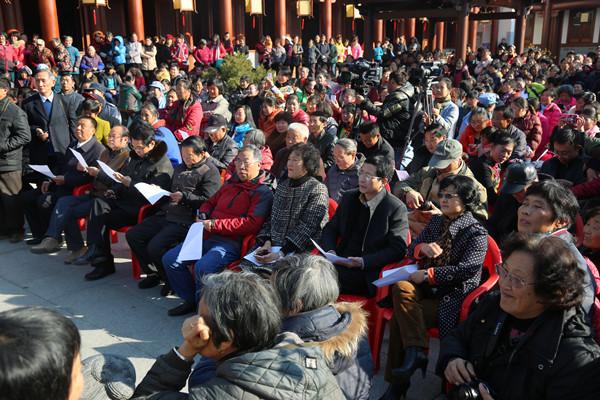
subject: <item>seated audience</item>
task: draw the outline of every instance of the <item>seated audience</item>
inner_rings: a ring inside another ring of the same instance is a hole
[[[393,163],[394,161],[394,150],[387,140],[382,137],[380,133],[379,125],[371,121],[368,121],[361,124],[359,128],[359,136],[360,140],[357,145],[357,152],[362,154],[367,158],[378,155],[382,156]]]
[[[460,175],[452,175],[441,180],[438,194],[442,214],[434,215],[421,234],[408,246],[407,255],[413,261],[418,263],[418,270],[410,274],[409,281],[399,281],[393,285],[392,294],[394,313],[390,322],[390,337],[385,378],[391,384],[388,390],[388,398],[398,398],[405,395],[410,385],[410,378],[417,369],[426,370],[428,359],[425,352],[429,347],[429,339],[426,330],[438,326],[441,341],[452,331],[458,322],[460,308],[467,295],[478,287],[480,283],[482,266],[488,247],[488,233],[472,213],[480,203],[478,189],[473,179]]]
[[[181,152],[176,137],[165,125],[165,121],[159,118],[159,112],[155,105],[147,103],[141,108],[140,119],[150,124],[155,131],[155,139],[162,141],[167,145],[167,156],[171,162],[174,168],[182,162]]]
[[[166,126],[175,136],[179,143],[189,136],[199,135],[203,116],[203,109],[201,104],[192,94],[192,83],[186,79],[179,79],[175,86],[176,100],[169,106],[169,95],[167,95],[167,105],[169,110],[166,119]]]
[[[255,124],[253,119],[251,110],[248,105],[239,105],[234,111],[234,122],[228,135],[230,136],[239,147],[243,147],[244,136],[248,130],[257,128]]]
[[[227,135],[227,121],[221,114],[214,114],[209,119],[203,132],[208,134],[209,138],[205,140],[206,144],[206,150],[210,156],[209,161],[220,170],[225,170],[230,163],[238,155],[238,147],[236,143],[231,137]]]
[[[274,157],[278,152],[280,150],[286,147],[286,136],[288,131],[288,127],[293,123],[294,123],[292,115],[288,112],[280,112],[275,115],[274,120],[275,124],[275,128],[268,137],[266,141],[266,145],[270,148]]]
[[[481,133],[483,129],[492,125],[491,121],[489,118],[488,113],[484,108],[476,107],[470,112],[469,123],[460,137],[459,141],[461,143],[463,152],[476,157],[480,156],[477,151],[478,150],[478,146],[481,142]]]
[[[584,228],[584,235],[582,243],[579,249],[580,249],[582,255],[590,259],[596,267],[600,266],[600,207],[594,207],[587,212],[587,221]]]
[[[361,153],[357,153],[357,149],[356,142],[351,139],[345,138],[339,140],[334,147],[333,155],[335,163],[328,171],[323,182],[327,188],[330,198],[337,203],[339,203],[344,194],[349,190],[358,188],[358,173],[364,164],[365,158]]]
[[[258,126],[265,134],[268,140],[270,135],[275,129],[275,123],[274,118],[279,112],[283,112],[281,108],[277,107],[276,100],[272,97],[266,97],[262,100],[262,104],[260,110],[260,118],[258,122]]]
[[[392,164],[383,156],[375,156],[367,159],[359,172],[359,188],[345,193],[335,213],[323,230],[322,249],[348,259],[336,263],[340,285],[340,291],[345,294],[365,295],[372,298],[375,294],[377,288],[371,283],[378,278],[381,270],[389,263],[402,260],[406,253],[408,226],[405,206],[394,196],[385,189],[394,172]]]
[[[515,127],[522,131],[525,134],[527,146],[535,153],[530,153],[528,158],[533,158],[542,141],[543,133],[542,125],[536,111],[528,103],[527,99],[519,97],[511,101],[510,105],[515,115],[513,123]]]
[[[363,120],[360,115],[360,111],[357,106],[353,103],[344,104],[344,105],[341,109],[341,117],[339,121],[339,127],[337,135],[338,139],[346,138],[355,139],[355,140],[359,139],[359,128]]]
[[[406,171],[410,174],[415,173],[427,166],[433,154],[438,143],[446,139],[446,133],[443,127],[437,123],[433,123],[426,128],[424,134],[424,144],[415,150],[413,158],[406,168]]]
[[[511,107],[507,106],[500,106],[495,108],[492,119],[492,124],[495,128],[505,130],[515,140],[515,146],[510,159],[521,159],[530,158],[532,153],[531,149],[528,148],[525,134],[512,123],[515,118],[515,114]]]
[[[108,147],[108,136],[111,128],[109,122],[102,119],[98,117],[100,111],[100,107],[98,102],[94,100],[90,99],[85,99],[81,104],[82,113],[81,116],[91,117],[96,121],[97,127],[95,133],[96,139],[105,146]]]
[[[252,145],[260,149],[262,158],[261,165],[261,169],[267,172],[271,170],[273,163],[273,157],[270,148],[265,143],[265,137],[263,132],[258,129],[252,129],[246,132],[242,145],[245,146]],[[236,164],[237,156],[235,157],[227,167],[225,174],[225,180],[228,180],[237,170]]]
[[[583,143],[581,133],[567,126],[554,130],[550,138],[550,148],[555,156],[545,161],[539,172],[547,174],[553,177],[567,188],[586,182],[586,176],[584,172],[584,163],[582,151],[582,147]]]
[[[310,115],[309,129],[310,133],[308,141],[316,147],[320,154],[326,172],[334,164],[333,149],[337,141],[337,137],[327,131],[326,127],[328,120],[326,114],[322,111],[316,111]]]
[[[223,116],[228,124],[231,119],[232,114],[229,110],[229,102],[223,97],[224,91],[224,86],[222,81],[215,78],[207,82],[209,98],[201,102],[203,114],[202,125],[203,123],[203,129],[212,115],[219,115]]]

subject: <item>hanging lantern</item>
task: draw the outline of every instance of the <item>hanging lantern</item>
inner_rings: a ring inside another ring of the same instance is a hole
[[[245,0],[245,11],[251,15],[262,14],[264,13],[263,0]]]
[[[311,0],[298,0],[296,4],[297,11],[297,15],[300,17],[312,17],[313,15],[313,1]]]
[[[173,6],[174,10],[177,10],[181,12],[190,11],[196,12],[196,9],[195,0],[173,0]]]
[[[98,7],[99,6],[107,6],[108,4],[107,0],[81,0],[81,3],[84,5],[89,5]]]
[[[359,10],[353,5],[355,4],[348,4],[344,7],[346,7],[346,17],[356,19],[361,18],[361,16]]]

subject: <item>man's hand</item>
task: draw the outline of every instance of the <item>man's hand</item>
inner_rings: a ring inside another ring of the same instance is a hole
[[[191,360],[209,343],[210,337],[210,329],[206,324],[203,318],[199,315],[195,315],[185,320],[182,326],[182,334],[185,340],[185,341],[178,349],[179,353],[186,359]]]
[[[46,194],[49,190],[50,182],[43,182],[41,185],[40,189],[42,194]]]
[[[55,178],[50,178],[58,185],[63,185],[65,184],[65,180],[64,175],[60,175],[58,176],[53,177]]]
[[[440,110],[434,107],[431,110],[431,118],[432,122],[439,117],[440,113]]]
[[[470,362],[460,358],[455,358],[448,364],[444,372],[444,374],[448,382],[452,384],[460,384],[470,382],[472,377],[473,379],[476,375],[473,366]]]
[[[365,99],[362,95],[358,94],[357,94],[355,98],[356,100],[355,99],[355,104],[360,105]]]
[[[182,192],[178,191],[174,193],[172,193],[169,195],[173,200],[175,203],[179,203],[182,200],[183,196]]]
[[[82,172],[86,171],[86,168],[84,167],[83,166],[81,163],[78,163],[76,169],[77,167],[77,170]]]
[[[129,176],[125,176],[118,172],[115,172],[114,175],[115,178],[127,187],[130,187],[132,181],[130,177]]]
[[[41,128],[37,128],[36,131],[37,136],[42,140],[45,141],[47,140],[49,136],[48,132],[44,132]]]
[[[492,396],[490,395],[485,386],[481,383],[480,383],[478,387],[481,394],[482,399],[485,400],[494,400]]]
[[[420,253],[419,255],[424,257],[431,258],[436,258],[440,256],[443,252],[442,248],[441,248],[437,243],[433,242],[432,243],[424,244],[420,249]],[[420,271],[415,271],[418,272]]]
[[[280,258],[280,257],[279,253],[277,253],[269,251],[264,251],[260,253],[259,252],[260,249],[257,249],[257,250],[254,255],[255,255],[255,259],[261,264],[266,264],[276,260]]]
[[[362,258],[360,257],[348,257],[348,261],[338,261],[337,264],[342,265],[348,268],[362,268]]]
[[[198,220],[198,222],[202,222],[204,226],[204,231],[210,232],[212,228],[213,224],[212,220],[208,219],[210,220]]]
[[[415,210],[417,209],[423,204],[424,200],[422,196],[419,192],[412,190],[411,190],[405,194],[405,201],[408,206],[412,209]]]
[[[429,126],[430,125],[432,121],[429,114],[426,111],[423,115],[422,119],[425,126]]]
[[[86,168],[87,173],[93,177],[95,177],[99,174],[100,170],[98,168],[89,166],[89,167]]]

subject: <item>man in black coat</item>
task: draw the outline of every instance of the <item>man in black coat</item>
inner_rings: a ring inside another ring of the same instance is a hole
[[[333,134],[330,133],[325,129],[327,124],[328,119],[323,111],[317,111],[311,114],[309,122],[309,128],[310,134],[308,142],[313,144],[318,150],[324,165],[324,170],[326,171],[334,164],[333,151],[335,145],[337,141],[337,137]]]
[[[359,189],[345,193],[333,217],[323,229],[322,246],[324,250],[348,259],[335,264],[338,274],[341,294],[365,295],[372,298],[375,294],[377,288],[371,283],[378,278],[383,267],[392,262],[401,261],[405,256],[407,245],[408,223],[406,206],[384,188],[394,173],[393,165],[382,156],[375,156],[367,159],[359,173]]]
[[[368,121],[362,123],[359,128],[359,134],[360,140],[357,145],[357,151],[362,154],[367,158],[373,156],[380,155],[386,158],[392,163],[394,163],[394,150],[390,144],[381,135],[379,126],[374,122]]]
[[[97,280],[115,272],[114,259],[110,251],[110,230],[116,230],[122,227],[136,225],[140,208],[149,203],[134,185],[141,182],[158,186],[165,190],[169,190],[173,169],[172,164],[167,155],[167,146],[164,142],[156,140],[153,128],[146,121],[137,121],[131,132],[131,148],[130,157],[125,162],[120,172],[116,172],[114,176],[119,182],[107,191],[104,198],[95,198],[89,216],[87,231],[87,239],[88,249],[84,255],[72,261],[74,265],[84,265],[91,263],[95,269],[84,277],[88,280]]]
[[[27,116],[24,111],[12,102],[7,95],[11,87],[10,80],[0,77],[0,239],[8,237],[13,244],[22,240],[24,232],[23,228],[24,218],[17,196],[22,187],[22,149],[31,139]]]
[[[55,78],[49,69],[36,71],[35,80],[39,93],[23,101],[22,107],[27,115],[32,139],[29,148],[30,163],[36,165],[47,165],[51,168],[62,163],[70,143],[77,138],[75,134],[75,128],[77,124],[75,109],[69,103],[65,102],[61,94],[56,94],[52,91],[55,84]],[[71,158],[69,153],[66,158]]]

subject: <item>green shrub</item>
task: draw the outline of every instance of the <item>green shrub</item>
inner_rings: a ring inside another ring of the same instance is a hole
[[[233,55],[228,55],[223,58],[223,62],[220,69],[212,68],[203,74],[203,78],[219,78],[224,82],[225,88],[225,96],[229,97],[234,90],[238,88],[240,79],[244,75],[250,76],[251,82],[258,83],[267,76],[267,71],[261,64],[255,69],[252,68],[252,64],[250,60],[246,58],[246,55],[240,53],[236,53]],[[277,75],[273,72],[273,76]]]

